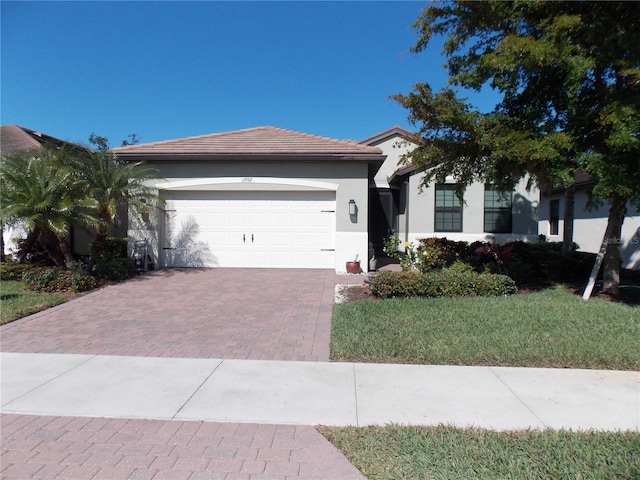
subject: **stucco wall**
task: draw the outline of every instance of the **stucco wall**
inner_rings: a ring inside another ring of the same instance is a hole
[[[415,148],[415,144],[405,141],[398,134],[381,142],[372,144],[374,146],[380,148],[387,157],[383,164],[375,175],[374,180],[376,187],[381,188],[389,188],[389,184],[387,180],[401,166],[400,162],[403,155]]]
[[[609,208],[608,203],[590,211],[587,207],[588,195],[584,192],[577,192],[575,196],[574,215],[574,235],[573,239],[581,251],[597,253],[600,248],[606,228]],[[640,211],[629,205],[622,229],[621,239],[610,239],[620,244],[622,266],[629,269],[640,270],[640,219]],[[541,203],[539,229],[541,234],[547,235],[548,241],[562,242],[563,238],[565,203],[564,194],[549,195],[545,194]],[[550,235],[550,202],[555,199],[559,200],[559,220],[558,235]]]
[[[345,272],[345,262],[358,256],[365,265],[368,248],[367,224],[368,212],[368,164],[351,162],[319,163],[303,162],[299,163],[283,162],[253,163],[240,162],[232,164],[228,163],[166,162],[159,162],[149,165],[158,170],[158,174],[163,180],[154,183],[162,190],[164,198],[171,199],[171,189],[184,190],[230,190],[241,191],[264,190],[278,191],[331,190],[336,191],[336,236],[335,267],[338,272]],[[132,238],[149,238],[154,244],[154,255],[157,259],[157,244],[158,232],[133,225],[129,233]],[[357,215],[350,215],[348,208],[351,199],[357,203]]]
[[[496,234],[484,232],[484,184],[476,181],[467,188],[464,197],[466,203],[463,207],[462,232],[435,232],[435,183],[420,190],[419,186],[422,176],[416,173],[410,177],[408,188],[409,215],[408,242],[413,241],[417,238],[432,237],[444,237],[454,240],[473,242],[478,240],[503,242],[514,240],[536,241],[538,234],[538,221],[539,193],[537,189],[526,191],[526,179],[519,182],[513,194],[512,209],[512,234]],[[447,182],[454,183],[454,178],[449,178]],[[400,224],[404,224],[405,219],[401,218]]]

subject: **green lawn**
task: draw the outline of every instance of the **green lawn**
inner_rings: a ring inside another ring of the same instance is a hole
[[[414,298],[379,300],[364,300],[336,305],[332,319],[331,360],[342,361],[428,364],[590,368],[640,370],[640,307],[596,299],[587,302],[559,288],[534,293],[495,298],[424,299]],[[499,432],[449,427],[416,427],[390,425],[382,427],[319,428],[321,432],[369,479],[536,479],[540,478],[605,479],[640,479],[640,434],[636,432],[603,432],[539,431]]]
[[[331,356],[332,361],[428,364],[477,365],[640,370],[640,306],[593,299],[586,302],[558,287],[534,293],[490,298],[425,299],[421,298],[390,299],[375,301],[367,300],[335,305],[332,321]]]
[[[22,283],[17,281],[2,281],[0,284],[0,325],[7,323],[30,314],[38,312],[59,304],[63,303],[67,300],[64,295],[55,293],[38,293],[25,290]]]
[[[640,478],[640,435],[636,432],[590,432],[550,431],[493,432],[473,429],[458,429],[451,427],[404,427],[392,425],[387,427],[345,428],[318,428],[369,480],[420,479],[487,479],[605,479],[630,480]]]

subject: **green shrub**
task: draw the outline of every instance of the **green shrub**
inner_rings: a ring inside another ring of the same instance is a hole
[[[127,258],[128,240],[127,238],[121,238],[108,236],[105,240],[102,251],[101,252],[101,256],[112,258]]]
[[[13,262],[4,262],[0,263],[0,279],[3,281],[21,281],[24,273],[34,268],[34,264],[24,263],[18,263],[11,261]]]
[[[92,271],[97,278],[114,281],[120,281],[128,279],[135,275],[135,263],[132,259],[124,258],[101,258],[94,266]]]
[[[512,294],[517,292],[516,284],[512,279],[504,275],[477,273],[460,263],[453,268],[423,273],[409,272],[379,272],[372,281],[371,288],[371,294],[384,298],[417,296],[422,297],[459,297],[482,296],[499,296]]]
[[[92,272],[97,278],[115,281],[121,281],[130,278],[135,275],[135,262],[131,259],[127,257],[127,252],[128,240],[125,238],[107,237],[102,250],[93,267]]]
[[[95,288],[99,285],[94,278],[81,272],[56,268],[43,267],[30,270],[24,273],[22,280],[23,280],[27,288],[39,292],[82,292]]]

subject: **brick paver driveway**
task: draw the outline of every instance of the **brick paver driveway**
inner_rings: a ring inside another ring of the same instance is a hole
[[[155,271],[119,285],[108,287],[54,308],[0,327],[0,347],[3,352],[101,354],[108,355],[157,356],[239,359],[328,360],[331,311],[336,283],[363,283],[361,276],[339,276],[327,270],[192,269]],[[237,480],[294,479],[305,480],[364,480],[362,474],[312,426],[266,425],[165,420],[58,417],[1,414],[0,479],[21,480],[26,478],[108,480],[216,479]]]
[[[5,352],[90,354],[237,359],[328,361],[330,321],[335,283],[362,283],[362,276],[339,276],[330,270],[270,269],[172,269],[151,272],[121,284],[110,286],[67,303],[2,327],[0,347]]]

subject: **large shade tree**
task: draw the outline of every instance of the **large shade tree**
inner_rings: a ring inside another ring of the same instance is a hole
[[[579,171],[589,173],[594,179],[593,199],[608,203],[610,208],[604,242],[608,244],[604,264],[604,292],[618,295],[621,230],[628,204],[640,206],[640,39],[640,2],[456,1],[435,4],[424,9],[414,25],[418,33],[418,39],[412,50],[418,53],[426,49],[434,35],[446,35],[444,51],[451,86],[434,93],[427,83],[416,84],[412,92],[392,97],[409,110],[409,120],[419,128],[423,141],[408,159],[418,167],[425,168],[424,183],[443,180],[448,174],[457,177],[459,194],[474,180],[490,181],[506,191],[526,175],[541,186],[570,186],[574,174]],[[501,94],[501,99],[492,113],[483,114],[458,96],[455,86],[479,90],[488,85]]]

